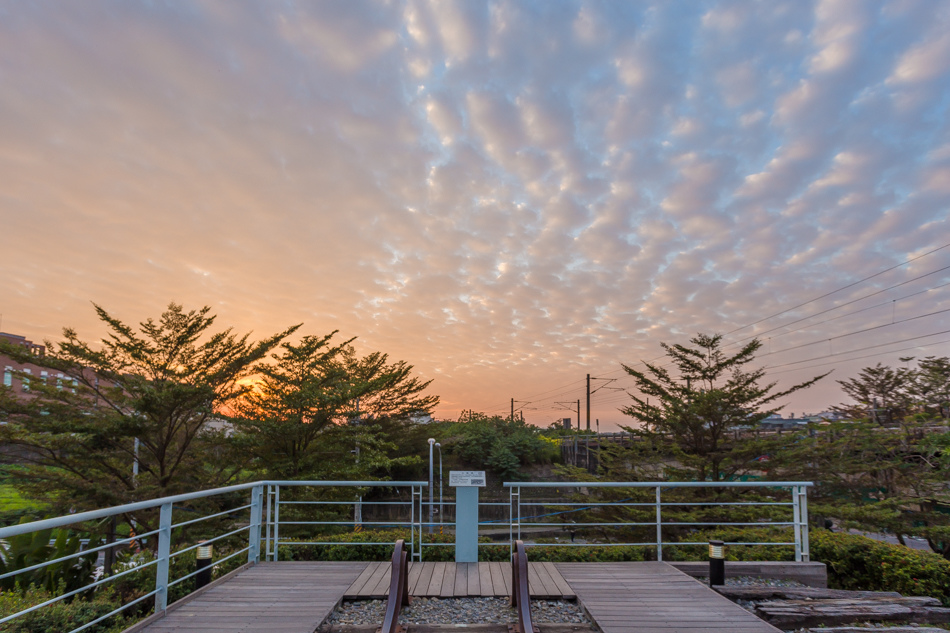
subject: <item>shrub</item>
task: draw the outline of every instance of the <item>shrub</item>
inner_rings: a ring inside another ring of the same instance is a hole
[[[880,542],[863,536],[830,532],[825,530],[812,530],[810,538],[812,559],[826,563],[831,587],[845,589],[893,591],[912,596],[930,596],[940,598],[944,604],[950,606],[950,562],[936,553],[911,549],[904,546]]]
[[[61,601],[22,616],[4,624],[2,629],[6,633],[47,633],[53,631],[67,631],[78,627],[110,612],[119,607],[120,602],[112,591],[99,591],[92,600]],[[41,588],[31,587],[24,592],[0,592],[0,617],[5,617],[50,599],[59,592],[52,594]],[[116,633],[125,629],[129,625],[121,614],[84,630],[93,633]]]

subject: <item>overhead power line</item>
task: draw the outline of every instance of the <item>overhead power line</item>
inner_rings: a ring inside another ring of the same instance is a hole
[[[916,257],[912,258],[866,277],[816,297],[753,322],[734,329],[726,333],[726,336],[771,319],[832,295],[865,282],[869,280],[906,265],[924,257],[928,256],[950,246],[950,242]]]
[[[945,309],[896,321],[889,323],[862,329],[839,335],[775,351],[759,355],[761,356],[768,356],[798,349],[851,336],[901,324],[919,319],[950,312],[950,308]]]
[[[918,280],[931,275],[950,269],[949,265],[936,270],[874,292],[870,293],[858,298],[805,317],[800,318],[789,323],[766,330],[758,334],[734,342],[728,345],[730,346],[738,345],[751,339],[760,337],[764,335],[816,317],[848,306],[866,299]],[[919,294],[950,285],[950,283],[947,283],[915,293],[913,293],[892,301],[897,301]],[[799,330],[804,328],[795,329],[770,338],[776,338]],[[855,314],[871,308],[867,308],[848,314]],[[819,325],[829,321],[824,321],[811,325]],[[877,307],[886,303],[870,306]]]

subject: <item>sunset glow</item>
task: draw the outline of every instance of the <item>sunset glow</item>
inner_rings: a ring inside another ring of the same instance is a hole
[[[171,300],[191,309],[209,304],[223,327],[262,338],[300,322],[300,335],[338,331],[363,353],[378,350],[409,363],[442,399],[436,417],[455,418],[465,409],[508,415],[512,405],[538,426],[585,411],[586,375],[592,375],[592,418],[606,431],[628,421],[617,411],[631,385],[619,366],[662,356],[660,342],[682,342],[699,332],[724,333],[729,344],[757,334],[764,343],[759,359],[782,386],[834,368],[824,383],[790,398],[785,413],[819,412],[844,399],[836,382],[880,361],[896,365],[900,356],[950,355],[950,246],[950,128],[950,3],[936,0],[737,2],[258,2],[0,2],[0,329],[41,342],[71,325],[87,341],[105,335],[90,302],[131,323],[158,316]]]

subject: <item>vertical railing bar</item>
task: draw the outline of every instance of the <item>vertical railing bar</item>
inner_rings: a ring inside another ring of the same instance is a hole
[[[800,501],[799,494],[800,486],[792,486],[793,515],[794,532],[795,550],[795,558],[796,562],[802,562],[802,557],[801,524]]]
[[[656,505],[656,545],[657,561],[662,562],[662,519],[661,490],[661,486],[657,485],[655,493]]]
[[[807,487],[801,487],[799,498],[801,502],[800,520],[802,527],[802,562],[810,562],[809,528],[807,502]]]
[[[164,613],[167,608],[169,565],[171,542],[172,510],[173,506],[170,502],[161,505],[160,511],[158,541],[157,556],[158,562],[156,566],[155,587],[156,591],[154,613]]]
[[[271,523],[272,519],[271,500],[273,493],[273,486],[268,483],[266,494],[266,533],[265,540],[265,560],[270,560],[271,552]]]
[[[273,557],[272,559],[275,563],[278,559],[279,538],[280,504],[280,486],[275,484],[274,520],[274,528]]]
[[[252,487],[251,496],[250,523],[249,538],[248,563],[259,563],[260,555],[261,525],[263,498],[263,485]]]

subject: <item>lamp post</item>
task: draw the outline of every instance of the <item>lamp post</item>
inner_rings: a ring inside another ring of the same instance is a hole
[[[435,443],[435,438],[428,438],[429,448],[429,479],[428,483],[429,491],[429,501],[428,524],[428,531],[431,535],[433,531],[433,456],[433,447]]]
[[[439,502],[440,534],[443,533],[443,492],[443,475],[442,462],[441,445],[437,441],[434,445],[438,450],[439,456],[439,481],[440,487]]]

